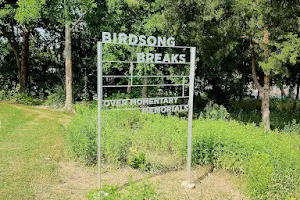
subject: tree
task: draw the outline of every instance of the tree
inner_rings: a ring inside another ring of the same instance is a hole
[[[164,12],[164,1],[144,1],[128,0],[124,1],[120,0],[109,0],[98,4],[97,10],[92,18],[88,20],[89,27],[94,34],[99,36],[97,37],[100,41],[100,33],[104,31],[113,32],[124,32],[139,35],[155,35],[174,36],[169,32],[165,31],[165,21],[163,10]],[[166,73],[171,73],[170,71],[166,72],[164,67],[151,64],[132,64],[124,66],[122,65],[106,63],[104,66],[105,72],[109,73],[116,69],[118,69],[120,73],[125,74],[123,73],[131,74],[132,70],[130,69],[134,69],[134,74],[143,76],[146,75],[155,75],[162,74],[164,69]],[[104,48],[106,58],[109,60],[134,60],[136,52],[147,52],[160,51],[152,47],[135,47],[119,46],[106,44]],[[129,92],[138,92],[141,96],[146,97],[151,94],[151,88],[144,86],[140,92],[135,89],[131,89],[129,84],[127,90]],[[142,79],[134,79],[135,83],[147,85],[159,80],[151,78],[151,79],[144,78]],[[186,70],[183,66],[181,70]],[[175,80],[166,80],[170,82]],[[183,83],[181,79],[179,83]]]
[[[287,61],[292,61],[292,64],[296,62],[295,60],[298,54],[297,50],[291,48],[291,44],[296,42],[298,36],[289,37],[287,36],[294,33],[297,31],[294,25],[298,23],[297,18],[299,14],[299,1],[274,1],[262,0],[258,1],[246,0],[241,1],[235,1],[232,8],[235,14],[234,19],[239,21],[239,29],[243,35],[240,37],[248,39],[250,52],[252,71],[252,76],[255,86],[260,92],[262,104],[261,108],[262,112],[262,120],[266,130],[270,130],[270,87],[272,75],[281,74],[285,71]],[[259,82],[257,74],[257,65],[263,70],[264,74],[263,80],[264,84],[263,87]],[[283,54],[280,52],[286,52]]]
[[[170,0],[164,1],[165,7],[164,15],[168,22],[165,26],[165,30],[176,33],[175,37],[184,43],[197,47],[197,55],[199,56],[198,69],[195,74],[199,76],[202,85],[209,85],[212,89],[212,95],[215,91],[215,96],[210,96],[214,99],[225,94],[232,94],[229,88],[234,88],[232,84],[240,74],[247,79],[243,78],[243,84],[247,84],[249,69],[244,70],[245,67],[250,66],[253,81],[261,96],[262,104],[262,120],[265,126],[266,130],[270,130],[270,112],[269,107],[271,78],[275,75],[279,76],[285,75],[288,63],[295,65],[298,49],[290,44],[297,44],[296,39],[297,28],[299,12],[299,1],[293,1],[246,0],[236,1],[222,1],[218,0],[210,1],[197,0],[181,1]],[[259,80],[258,75],[258,70],[263,73],[263,80]],[[284,59],[280,58],[284,55],[280,53],[283,49],[287,52]],[[287,37],[290,33],[295,37]],[[249,50],[245,50],[247,45]]]
[[[181,1],[169,0],[163,2],[165,10],[163,13],[165,20],[163,27],[164,31],[174,36],[179,45],[196,46],[197,50],[196,89],[200,93],[205,93],[211,99],[221,104],[226,105],[230,99],[238,98],[242,98],[250,79],[249,74],[251,72],[246,66],[249,59],[246,55],[245,51],[248,47],[247,43],[240,39],[240,34],[236,28],[232,28],[233,23],[229,20],[232,16],[232,12],[230,11],[231,1],[222,1],[218,0],[210,1],[199,0]]]
[[[51,1],[51,7],[48,12],[55,14],[51,18],[52,21],[57,22],[65,26],[65,47],[64,51],[65,59],[65,84],[66,94],[65,109],[70,110],[72,109],[73,97],[73,90],[72,83],[73,85],[72,54],[72,32],[74,32],[78,26],[86,26],[86,24],[83,20],[84,17],[93,12],[93,10],[96,6],[95,0],[66,0],[62,1],[58,0],[53,0],[55,1]]]
[[[0,0],[0,4],[4,7],[0,10],[0,25],[1,29],[0,36],[7,38],[13,50],[15,55],[18,72],[18,76],[20,87],[20,91],[21,93],[25,92],[27,85],[28,80],[29,58],[29,47],[30,31],[34,26],[36,21],[41,15],[42,10],[45,0],[20,0],[18,1],[12,1],[8,3]],[[20,57],[19,46],[22,46],[21,51],[21,59]],[[18,33],[21,32],[21,34]],[[22,39],[19,38],[22,37]]]
[[[72,106],[73,97],[72,92],[72,61],[71,34],[74,29],[81,21],[83,17],[87,14],[92,11],[92,10],[96,5],[94,1],[92,0],[83,0],[85,1],[79,0],[65,0],[63,6],[64,10],[65,30],[65,66],[66,88],[66,98],[65,107],[67,110],[71,110]]]

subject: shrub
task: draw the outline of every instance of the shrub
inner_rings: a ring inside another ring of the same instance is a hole
[[[146,161],[145,158],[145,153],[141,152],[140,152],[136,149],[130,148],[129,151],[129,153],[127,161],[128,165],[134,169],[146,169],[147,167]]]
[[[59,86],[55,87],[53,91],[47,91],[49,94],[46,101],[45,100],[45,105],[49,106],[58,107],[63,107],[65,102],[66,97],[65,96],[65,90],[63,86]]]
[[[9,100],[9,95],[8,97],[7,91],[3,90],[0,90],[0,101]]]
[[[42,101],[40,99],[36,98],[33,97],[28,94],[24,93],[16,93],[18,94],[14,94],[14,96],[9,100],[14,101],[17,103],[28,105],[38,105],[42,104]]]
[[[216,104],[211,101],[205,106],[204,111],[201,116],[207,119],[212,119],[217,120],[221,119],[224,120],[229,118],[229,114],[224,106]]]
[[[199,118],[193,122],[193,144],[192,159],[193,165],[199,165],[209,164],[242,175],[247,185],[248,192],[251,199],[276,199],[295,198],[299,197],[300,179],[300,137],[292,134],[279,134],[275,132],[265,133],[264,129],[250,124],[244,125],[234,121],[216,120]],[[102,137],[101,144],[103,161],[117,167],[128,164],[134,167],[143,168],[145,165],[152,170],[168,171],[183,168],[186,160],[187,128],[187,121],[178,117],[144,114],[138,111],[103,111],[102,120]],[[97,157],[96,130],[97,113],[95,107],[91,108],[76,106],[77,114],[70,125],[67,132],[67,143],[76,157],[87,162],[95,162]]]
[[[174,169],[180,167],[183,162],[182,157],[185,153],[185,142],[182,138],[182,132],[188,128],[185,120],[181,120],[173,117],[163,117],[163,122],[161,116],[157,115],[150,115],[144,114],[139,111],[107,111],[103,110],[102,115],[101,146],[102,160],[114,167],[120,167],[130,163],[134,166],[136,161],[143,169],[142,165],[148,166],[148,163],[143,163],[142,160],[151,161],[152,168],[162,169],[170,167]],[[97,110],[95,106],[89,107],[76,105],[75,107],[77,114],[73,119],[67,131],[66,138],[66,146],[69,153],[79,159],[88,163],[95,163],[97,158],[97,126]],[[176,162],[175,167],[172,163],[167,162],[162,167],[160,160],[157,160],[157,154],[159,154],[160,158],[164,157],[164,160]],[[176,125],[173,124],[175,118],[177,121]],[[164,133],[162,133],[162,127],[164,127]],[[173,134],[174,137],[168,137]]]
[[[271,99],[270,104],[270,117],[271,129],[283,129],[286,124],[291,123],[294,118],[298,123],[300,120],[300,109],[293,109],[293,103],[292,101],[276,99]],[[241,121],[245,123],[254,123],[258,126],[261,122],[261,102],[258,100],[245,100],[241,101],[231,101],[230,105],[228,109],[230,113],[230,117],[236,120]]]
[[[19,93],[18,91],[14,90],[0,90],[0,101],[9,101],[22,104],[29,105],[41,105],[42,103],[43,102],[39,99],[30,95],[31,94],[23,93]]]
[[[289,133],[295,133],[300,135],[300,124],[298,123],[297,122],[294,118],[291,123],[290,121],[287,125],[286,124],[282,130],[282,132]]]

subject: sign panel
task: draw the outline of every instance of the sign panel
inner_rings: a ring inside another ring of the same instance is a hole
[[[101,187],[101,150],[100,146],[101,136],[101,108],[115,110],[135,110],[137,109],[149,114],[181,112],[188,112],[188,135],[187,158],[187,182],[191,184],[191,169],[192,135],[193,100],[194,90],[194,82],[196,47],[176,46],[174,37],[161,37],[138,35],[122,33],[116,33],[102,32],[102,42],[98,42],[97,47],[98,51],[97,55],[98,75],[98,179],[100,189]],[[138,76],[116,75],[103,75],[103,63],[128,63],[161,64],[165,65],[167,64],[178,65],[182,64],[191,66],[189,76],[173,75]],[[152,53],[137,52],[135,56],[136,60],[126,61],[117,61],[103,60],[102,55],[103,45],[106,43],[118,45],[143,46],[148,46],[156,48],[173,48],[190,49],[190,58],[188,63],[186,60],[186,54]],[[103,88],[108,88],[129,87],[169,87],[182,86],[182,95],[173,97],[160,97],[146,98],[124,99],[119,99],[103,100]],[[177,83],[142,85],[134,85],[132,79],[135,78],[182,78],[182,84]],[[103,85],[103,78],[131,78],[130,85]],[[188,104],[180,104],[179,99],[188,99]],[[187,86],[189,89],[189,95],[185,96],[184,91]],[[188,78],[189,84],[184,83]]]

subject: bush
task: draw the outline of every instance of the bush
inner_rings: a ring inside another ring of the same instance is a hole
[[[270,119],[271,129],[283,129],[286,125],[291,123],[294,119],[298,122],[300,122],[300,109],[293,109],[293,103],[292,101],[276,99],[270,99]],[[231,118],[246,123],[254,123],[258,126],[261,122],[261,102],[258,100],[245,100],[241,101],[231,101],[230,107],[228,109],[230,113]]]
[[[18,94],[14,95],[12,99],[10,100],[15,101],[17,102],[15,103],[18,103],[28,105],[41,105],[42,103],[42,101],[37,98],[35,98],[25,93],[20,94],[19,92]]]
[[[66,97],[65,96],[65,90],[63,86],[56,86],[53,91],[47,91],[49,94],[46,101],[45,100],[45,105],[55,107],[63,107],[65,102]]]
[[[292,134],[279,134],[275,132],[265,133],[264,129],[251,125],[242,125],[234,121],[215,120],[199,118],[193,122],[193,144],[192,159],[193,165],[199,165],[209,164],[242,175],[247,185],[248,192],[251,199],[276,199],[295,198],[300,195],[300,155],[299,151],[300,145],[299,137]],[[168,171],[183,168],[186,160],[187,128],[187,121],[178,117],[144,114],[138,111],[103,111],[102,120],[102,135],[101,146],[103,162],[108,163],[116,168],[128,164],[134,167],[141,168],[145,165],[152,170]],[[66,141],[74,156],[88,163],[95,163],[97,156],[97,133],[96,129],[97,113],[95,108],[89,108],[81,106],[76,106],[77,114],[68,128]]]
[[[25,93],[19,93],[18,91],[12,90],[9,91],[5,90],[0,90],[0,101],[9,101],[22,104],[29,105],[40,105],[42,104],[42,100],[39,99],[34,97],[29,94]]]
[[[224,106],[216,104],[211,101],[205,106],[204,111],[202,114],[202,118],[203,117],[206,119],[210,119],[217,120],[221,119],[222,120],[229,119],[229,114]]]
[[[134,169],[146,169],[147,165],[146,166],[145,153],[138,153],[140,152],[136,149],[130,148],[129,151],[128,160],[127,158],[128,165]]]
[[[182,138],[181,133],[188,128],[185,120],[181,120],[173,117],[163,117],[166,121],[161,121],[162,117],[158,115],[148,115],[144,114],[139,111],[107,111],[103,110],[102,115],[101,146],[102,158],[104,162],[109,164],[114,167],[120,167],[131,163],[134,167],[137,163],[141,168],[146,167],[150,161],[153,169],[166,169],[170,168],[174,169],[180,167],[183,162],[183,156],[185,153],[185,142]],[[75,108],[77,113],[70,125],[67,131],[66,138],[66,144],[68,151],[77,158],[90,164],[95,163],[97,158],[97,126],[97,111],[96,107],[90,108],[83,106],[76,105]],[[161,160],[157,160],[159,154],[159,158],[164,158],[165,163]],[[164,133],[162,133],[162,127],[164,127]],[[172,123],[177,119],[175,125]],[[174,137],[168,137],[173,134]],[[169,161],[173,161],[171,164]]]
[[[290,124],[293,120],[300,121],[300,112],[299,110],[291,111],[281,111],[279,110],[275,111],[275,110],[270,112],[270,119],[271,129],[282,129],[287,125],[285,124]],[[245,123],[254,123],[258,126],[260,125],[261,121],[261,111],[259,110],[254,110],[250,111],[244,110],[234,110],[236,111],[231,111],[230,114],[231,118]]]
[[[300,124],[298,123],[297,122],[294,118],[291,123],[290,121],[287,125],[286,124],[282,130],[283,132],[288,133],[295,133],[300,135]]]
[[[7,91],[3,90],[0,90],[0,101],[9,100],[9,97]]]

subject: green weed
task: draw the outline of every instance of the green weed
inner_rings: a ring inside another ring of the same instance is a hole
[[[300,179],[300,141],[299,136],[291,134],[280,134],[276,131],[265,133],[264,129],[251,124],[241,124],[235,121],[216,120],[199,118],[193,122],[193,144],[192,159],[193,165],[211,165],[242,175],[247,185],[249,196],[253,199],[276,199],[295,198],[299,197]],[[140,168],[150,170],[168,171],[183,168],[186,160],[187,132],[187,120],[172,116],[150,115],[135,111],[104,111],[102,115],[102,133],[101,148],[103,161],[117,168],[128,164],[135,168]],[[73,151],[73,155],[82,160],[89,163],[95,163],[97,156],[96,151],[97,147],[96,140],[97,132],[96,128],[97,114],[95,107],[91,108],[79,106],[77,110],[77,115],[73,120],[67,132],[67,144]]]
[[[87,195],[87,199],[90,200],[96,200],[100,199],[107,200],[138,200],[145,199],[150,200],[163,199],[155,192],[155,188],[154,185],[147,180],[143,180],[142,182],[138,183],[137,183],[131,178],[130,177],[128,183],[124,188],[120,189],[118,186],[114,185],[105,185],[102,189],[102,191],[96,190],[90,191]]]

